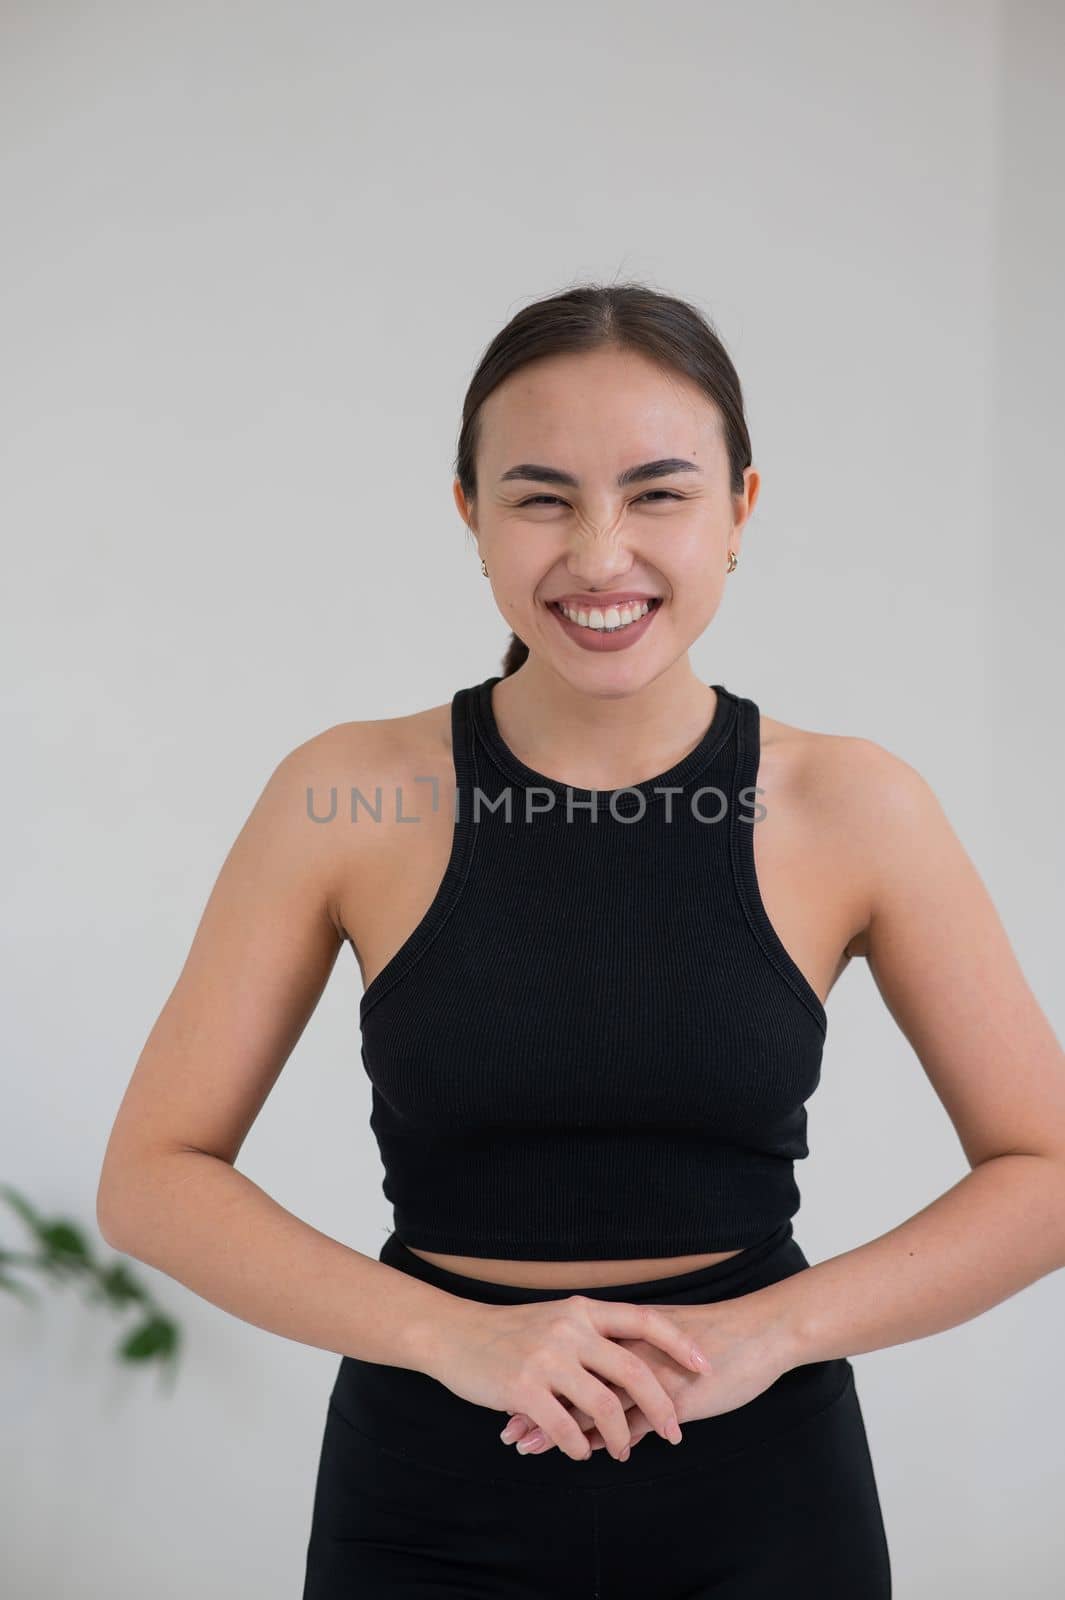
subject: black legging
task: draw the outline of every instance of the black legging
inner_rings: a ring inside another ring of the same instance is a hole
[[[525,1457],[499,1439],[507,1414],[470,1403],[421,1372],[343,1357],[329,1401],[315,1495],[302,1600],[450,1596],[535,1600],[885,1600],[892,1594],[889,1554],[852,1364],[844,1357],[791,1368],[752,1402],[714,1417],[682,1422],[683,1440],[677,1447],[648,1432],[621,1464],[604,1448],[577,1462],[558,1447]],[[504,1286],[442,1270],[422,1260],[391,1234],[378,1259],[456,1295],[493,1305],[540,1301],[574,1293],[638,1303],[705,1304],[753,1291],[809,1267],[787,1221],[766,1239],[711,1267],[652,1280],[576,1291]]]

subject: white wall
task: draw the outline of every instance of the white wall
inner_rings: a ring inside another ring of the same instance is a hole
[[[696,649],[696,665],[787,721],[877,739],[927,775],[991,887],[1041,1003],[1061,1032],[1059,646],[1062,223],[1053,151],[1061,146],[1063,11],[1052,4],[717,3],[362,7],[339,4],[7,4],[0,19],[0,215],[4,219],[0,495],[4,548],[4,1111],[0,1178],[90,1227],[102,1149],[132,1066],[178,972],[215,873],[267,775],[284,751],[331,723],[433,705],[497,670],[506,635],[449,494],[462,390],[485,343],[521,304],[582,278],[638,278],[693,299],[712,316],[742,373],[763,493],[725,609]],[[104,1316],[57,1292],[32,1311],[0,1301],[6,1439],[0,1465],[7,1588],[17,1597],[290,1597],[299,1591],[324,1409],[338,1358],[247,1326],[138,1262],[133,1267],[183,1323],[187,1346],[175,1395],[116,1369]],[[1059,1341],[1065,1279],[1056,1273],[959,1330],[855,1359],[901,1598],[1058,1594],[1065,1562],[1060,1503],[1065,1461]],[[854,1247],[918,1210],[966,1170],[951,1126],[860,962],[836,989],[796,1232],[812,1261]],[[390,1228],[357,1048],[358,970],[348,951],[241,1155],[239,1166],[303,1219],[373,1256]],[[5,1213],[0,1242],[22,1243]]]

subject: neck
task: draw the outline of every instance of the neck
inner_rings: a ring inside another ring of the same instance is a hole
[[[617,679],[602,688],[576,686],[533,656],[492,689],[492,709],[502,739],[526,765],[540,771],[581,773],[579,787],[612,789],[667,769],[697,745],[709,727],[716,707],[716,693],[693,671],[687,653],[651,680],[632,688]]]

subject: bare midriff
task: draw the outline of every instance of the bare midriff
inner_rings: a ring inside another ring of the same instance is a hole
[[[650,1258],[626,1260],[532,1261],[473,1257],[432,1252],[407,1246],[411,1253],[448,1272],[516,1287],[578,1289],[633,1283],[682,1274],[708,1267],[741,1252],[735,1250],[662,1258]]]

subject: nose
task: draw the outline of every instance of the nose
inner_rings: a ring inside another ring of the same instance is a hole
[[[632,568],[632,555],[617,528],[591,532],[585,529],[577,531],[572,538],[566,560],[567,569],[575,581],[575,586],[590,591],[601,585],[606,586],[625,576]]]

